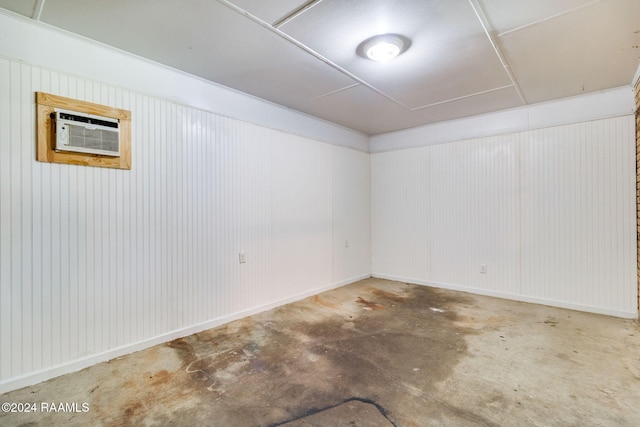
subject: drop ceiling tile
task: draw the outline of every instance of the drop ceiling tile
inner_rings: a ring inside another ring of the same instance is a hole
[[[347,89],[316,99],[298,107],[298,110],[367,134],[372,134],[389,131],[393,127],[405,128],[411,121],[409,110],[391,101],[362,85],[357,85]]]
[[[31,18],[33,15],[36,3],[37,0],[23,0],[19,1],[13,0],[0,0],[0,7],[25,16]]]
[[[640,54],[640,20],[640,1],[632,0],[613,0],[594,4],[571,13],[504,35],[499,40],[506,58],[516,79],[519,83],[526,100],[531,103],[566,97],[630,84],[639,62]]]
[[[362,132],[371,135],[409,128],[426,124],[515,107],[521,105],[520,100],[514,88],[507,88],[488,93],[415,110],[409,110],[387,99],[362,85],[358,85],[310,102],[301,107],[302,111]]]
[[[101,42],[160,62],[167,63],[180,57],[187,58],[195,47],[202,47],[219,43],[216,39],[206,40],[213,33],[218,39],[222,31],[205,29],[205,17],[215,21],[224,14],[229,15],[228,9],[216,2],[195,1],[191,3],[189,8],[184,8],[184,3],[167,0],[113,0],[107,1],[46,0],[41,18],[43,22]]]
[[[353,80],[271,31],[219,2],[207,0],[191,0],[189,8],[185,8],[183,2],[167,0],[137,0],[133,2],[126,0],[79,2],[72,0],[47,0],[42,17],[43,21],[68,30],[247,93],[286,105],[315,97],[352,84]],[[118,32],[113,29],[113,22],[118,22]]]
[[[306,4],[308,0],[233,0],[229,0],[229,2],[234,4],[244,10],[264,21],[272,25],[290,14]]]
[[[312,49],[408,107],[416,107],[505,86],[511,82],[473,10],[468,2],[414,0],[401,2],[391,2],[383,0],[356,0],[346,3],[339,0],[325,0],[279,28]],[[382,33],[399,33],[411,39],[412,43],[408,51],[390,63],[382,64],[361,58],[355,53],[359,44],[370,36]]]
[[[502,89],[480,94],[462,99],[454,100],[449,102],[428,107],[414,111],[414,113],[421,113],[426,115],[431,123],[433,123],[488,113],[522,106],[522,103],[518,94],[514,87],[508,87]]]
[[[310,2],[303,0],[119,0],[46,0],[41,18],[44,22],[259,97],[371,134],[390,131],[517,106],[520,102],[510,80],[471,5],[480,5],[499,47],[529,103],[554,99],[629,84],[638,67],[640,53],[639,0],[382,0],[319,0],[279,29],[344,69],[344,73],[284,37],[269,25]],[[378,64],[356,56],[356,49],[359,43],[374,33],[398,32],[411,38],[413,44],[405,54],[389,64]],[[0,0],[1,6],[31,17],[36,0]],[[236,11],[238,6],[265,22],[255,22],[252,16]],[[371,87],[379,88],[398,102],[376,93]]]
[[[537,0],[528,2],[524,1],[502,0],[477,0],[482,9],[493,31],[498,34],[537,22],[594,3],[594,0]]]

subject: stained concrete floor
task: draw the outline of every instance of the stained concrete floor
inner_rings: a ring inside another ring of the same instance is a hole
[[[0,413],[0,425],[138,426],[142,425],[221,426],[640,426],[640,326],[634,321],[376,279],[369,279],[80,371],[0,396],[0,402],[66,402],[89,403],[88,412],[61,413]]]

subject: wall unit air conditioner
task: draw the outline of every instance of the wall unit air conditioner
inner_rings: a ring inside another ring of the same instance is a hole
[[[109,156],[117,157],[120,156],[120,128],[118,119],[55,108],[56,140],[55,150],[60,151],[68,151]]]

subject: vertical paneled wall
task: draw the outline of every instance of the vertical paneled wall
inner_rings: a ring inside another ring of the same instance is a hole
[[[634,87],[636,109],[635,114],[636,138],[636,209],[637,213],[636,217],[637,247],[637,273],[638,295],[638,307],[640,311],[640,79],[638,79],[635,84],[635,89]]]
[[[372,154],[372,271],[373,275],[482,293],[630,317],[637,316],[635,201],[634,125],[632,116],[619,117],[411,149]],[[486,273],[481,273],[481,265],[486,265]]]
[[[122,89],[0,58],[0,392],[23,384],[20,379],[39,372],[62,372],[82,367],[77,362],[101,355],[105,358],[154,341],[208,326],[266,307],[370,275],[369,154],[264,128]],[[128,171],[35,162],[35,91],[40,91],[130,110],[132,114],[132,171]],[[246,253],[246,264],[239,264],[239,251]]]

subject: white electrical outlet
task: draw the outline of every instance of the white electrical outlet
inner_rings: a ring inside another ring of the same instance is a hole
[[[349,241],[347,240],[345,240],[345,248],[348,248],[349,246]]]
[[[240,251],[239,254],[239,263],[246,263],[245,251]]]
[[[487,265],[485,264],[481,264],[480,267],[480,273],[482,274],[486,274],[487,272]]]

